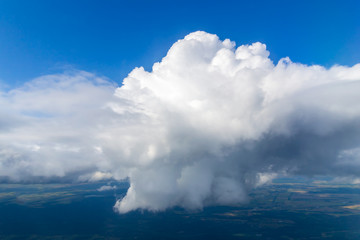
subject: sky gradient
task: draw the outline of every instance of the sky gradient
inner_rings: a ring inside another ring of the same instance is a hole
[[[137,0],[127,1],[81,1],[52,1],[38,0],[34,1],[4,0],[0,2],[0,80],[3,85],[18,86],[24,82],[45,74],[61,72],[65,69],[73,68],[92,72],[120,83],[134,67],[144,66],[146,70],[150,70],[153,63],[161,60],[175,41],[194,31],[201,30],[216,34],[221,38],[228,38],[240,45],[259,41],[266,44],[272,60],[276,62],[281,58],[288,56],[295,62],[301,62],[305,64],[320,64],[329,67],[335,64],[347,65],[351,66],[360,61],[360,20],[358,16],[360,9],[359,1],[215,1],[141,1]]]

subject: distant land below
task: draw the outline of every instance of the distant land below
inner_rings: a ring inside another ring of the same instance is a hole
[[[256,188],[250,194],[248,203],[237,206],[219,206],[207,207],[200,211],[189,211],[179,208],[170,209],[164,212],[133,211],[127,214],[119,214],[113,211],[113,206],[116,200],[124,196],[129,186],[127,182],[108,182],[65,184],[0,184],[0,239],[153,239],[360,239],[360,184],[337,184],[326,181],[297,178],[282,178],[276,180],[271,184]]]

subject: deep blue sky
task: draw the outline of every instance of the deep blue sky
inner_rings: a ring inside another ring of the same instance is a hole
[[[360,1],[319,1],[265,1],[209,1],[181,0],[181,1],[97,0],[90,1],[48,0],[0,0],[0,80],[11,86],[15,86],[40,75],[62,71],[67,68],[74,68],[97,73],[119,82],[136,66],[143,66],[147,69],[151,68],[153,62],[158,61],[165,55],[169,47],[178,39],[193,31],[202,30],[219,35],[222,39],[229,38],[238,44],[247,44],[257,41],[266,43],[271,54],[270,58],[277,62],[282,57],[288,56],[294,61],[309,64],[321,64],[328,67],[334,64],[352,65],[360,61]]]

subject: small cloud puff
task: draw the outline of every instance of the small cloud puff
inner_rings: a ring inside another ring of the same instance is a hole
[[[117,188],[118,187],[114,186],[113,186],[106,185],[102,186],[96,190],[100,192],[113,190]]]

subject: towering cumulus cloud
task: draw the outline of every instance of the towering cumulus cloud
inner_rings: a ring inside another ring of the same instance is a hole
[[[246,201],[248,189],[264,184],[280,174],[325,175],[357,181],[360,175],[360,64],[351,67],[335,66],[329,69],[317,65],[309,66],[291,62],[289,58],[284,58],[274,65],[264,44],[256,43],[235,48],[235,43],[227,39],[222,41],[215,35],[202,32],[194,32],[174,44],[161,62],[154,64],[151,73],[139,68],[134,69],[124,81],[122,86],[117,88],[107,81],[85,72],[46,76],[36,79],[22,87],[0,93],[0,176],[3,181],[34,181],[65,180],[95,181],[103,179],[128,179],[131,185],[125,197],[116,202],[115,209],[122,213],[137,209],[162,210],[175,206],[197,209],[207,205],[230,205]]]

